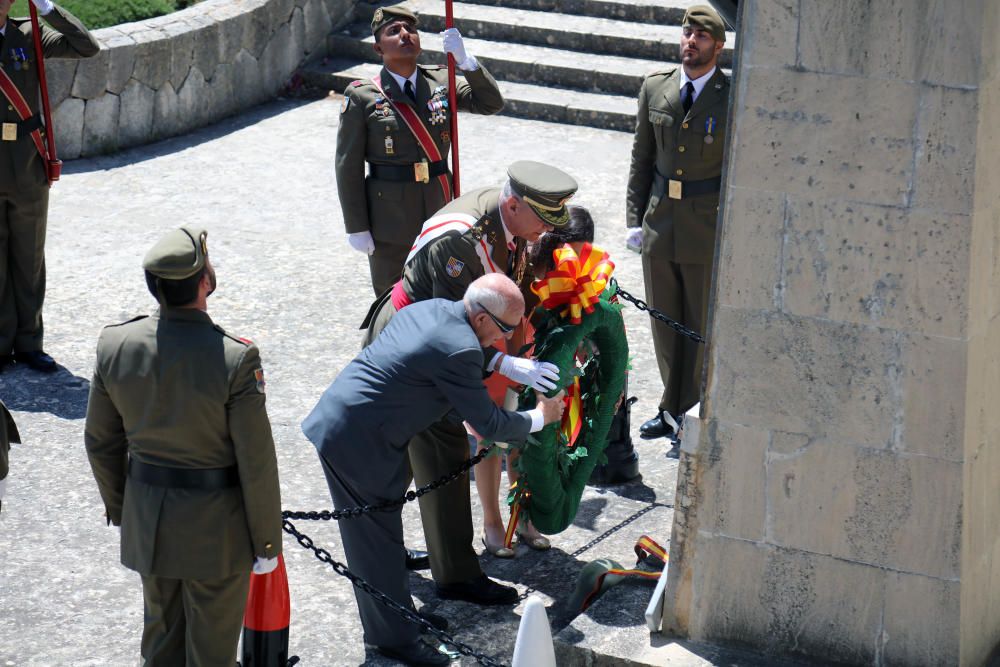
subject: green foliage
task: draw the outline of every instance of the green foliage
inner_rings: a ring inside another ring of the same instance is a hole
[[[58,4],[80,19],[89,29],[94,30],[99,28],[161,16],[193,4],[198,0],[59,0]],[[28,15],[28,0],[16,0],[10,13],[11,17],[24,17]]]

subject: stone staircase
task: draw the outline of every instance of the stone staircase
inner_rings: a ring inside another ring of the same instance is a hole
[[[678,64],[681,21],[686,8],[700,0],[469,0],[454,3],[455,24],[465,37],[467,50],[493,73],[507,102],[503,113],[514,116],[631,132],[634,128],[638,92],[642,79],[648,72]],[[357,20],[341,32],[329,36],[327,59],[304,67],[301,73],[307,85],[341,93],[352,80],[374,77],[380,68],[369,25],[374,9],[389,2],[369,3],[362,0],[356,7]],[[409,0],[407,4],[420,16],[422,63],[439,64],[446,62],[438,32],[445,28],[444,0]],[[729,32],[720,65],[731,67],[734,34]]]

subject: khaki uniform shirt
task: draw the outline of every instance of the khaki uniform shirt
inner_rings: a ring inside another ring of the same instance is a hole
[[[713,178],[721,175],[728,121],[729,78],[718,68],[687,113],[683,111],[680,90],[680,69],[652,73],[643,82],[639,96],[639,106],[626,199],[626,223],[628,227],[644,226],[643,251],[658,259],[691,264],[709,264],[713,261],[719,193],[674,199],[669,197],[669,179],[684,182]]]
[[[365,176],[365,162],[383,165],[410,166],[427,158],[409,129],[384,98],[372,81],[354,81],[345,92],[337,141],[336,172],[338,191],[347,233],[370,231],[375,240],[392,244],[409,244],[417,234],[423,222],[446,203],[438,178],[431,178],[428,183],[379,180]],[[415,110],[434,140],[443,158],[447,159],[450,148],[450,108],[432,109],[448,98],[448,80],[446,67],[417,66],[416,101]],[[503,108],[504,100],[494,79],[482,65],[476,70],[467,72],[457,80],[457,105],[460,110],[483,114],[495,114]],[[380,74],[380,85],[395,104],[413,105],[384,67]]]
[[[2,401],[0,401],[0,480],[6,479],[9,471],[8,454],[11,442],[16,443],[21,442],[17,428],[9,411]]]
[[[38,68],[30,20],[8,18],[4,36],[0,41],[0,65],[24,97],[33,114],[40,113]],[[42,48],[45,58],[86,58],[96,55],[101,47],[78,19],[64,9],[55,5],[50,13],[40,18]],[[0,141],[0,192],[47,185],[44,163],[28,133],[20,133],[16,141]],[[20,119],[14,108],[4,96],[0,95],[0,123],[17,123]]]
[[[281,507],[275,450],[265,406],[264,379],[258,350],[252,343],[230,336],[201,310],[162,308],[157,314],[105,328],[100,336],[85,425],[85,446],[110,522],[121,527],[122,564],[142,574],[175,578],[212,579],[250,571],[254,556],[273,557],[281,552]],[[158,466],[192,469],[238,467],[240,486],[216,490],[173,489],[136,482],[126,477],[127,457]]]

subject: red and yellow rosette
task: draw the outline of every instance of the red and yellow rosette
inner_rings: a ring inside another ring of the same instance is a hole
[[[531,289],[541,300],[541,304],[546,310],[555,311],[561,308],[560,315],[573,324],[581,324],[583,312],[590,313],[606,287],[615,267],[607,252],[586,242],[578,255],[571,246],[567,244],[553,251],[555,268],[547,273],[544,278],[534,281],[531,285]]]

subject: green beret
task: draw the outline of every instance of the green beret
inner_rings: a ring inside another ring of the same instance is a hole
[[[183,227],[170,232],[160,239],[147,253],[143,261],[143,269],[158,277],[169,280],[182,280],[195,275],[204,268],[208,253],[206,240],[208,231],[201,229],[192,229]]]
[[[554,227],[563,227],[569,222],[569,216],[566,203],[577,191],[578,185],[575,179],[560,169],[534,161],[519,161],[509,165],[508,174],[512,190],[523,199],[544,222]]]
[[[685,27],[692,26],[697,26],[709,32],[716,41],[722,42],[726,42],[725,29],[725,25],[720,15],[713,7],[706,5],[696,5],[691,7],[686,11],[681,25]]]
[[[371,27],[373,35],[377,35],[378,31],[384,26],[396,20],[407,20],[415,26],[418,25],[418,18],[411,10],[404,5],[400,4],[376,9],[371,23]]]

